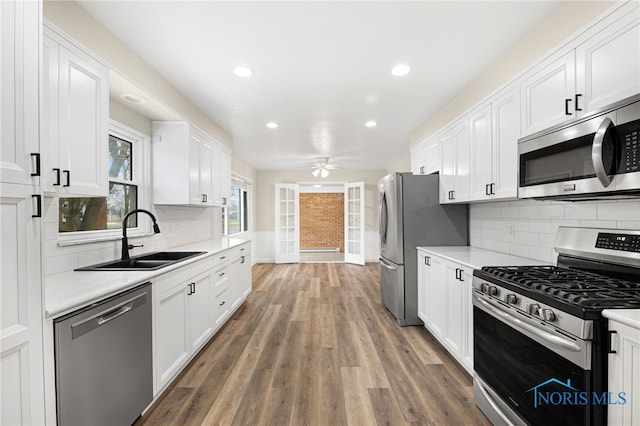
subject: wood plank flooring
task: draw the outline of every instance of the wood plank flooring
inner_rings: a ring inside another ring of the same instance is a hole
[[[377,263],[361,266],[337,263],[309,263],[305,264],[258,264],[253,267],[253,291],[244,304],[192,362],[160,400],[135,425],[461,425],[490,425],[473,401],[471,378],[422,327],[400,327],[380,302]]]

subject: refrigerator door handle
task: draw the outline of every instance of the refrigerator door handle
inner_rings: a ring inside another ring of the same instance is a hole
[[[383,244],[386,244],[387,237],[388,217],[387,203],[386,198],[386,194],[383,192],[380,198],[379,217],[379,230],[381,239]]]
[[[393,271],[396,271],[397,269],[395,266],[391,265],[384,260],[385,259],[380,258],[380,264],[384,267]]]

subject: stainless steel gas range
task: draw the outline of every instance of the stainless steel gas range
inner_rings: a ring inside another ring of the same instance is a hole
[[[608,406],[622,402],[617,400],[619,390],[607,389],[607,355],[610,347],[606,319],[601,315],[604,309],[640,309],[640,231],[631,231],[560,227],[556,237],[555,248],[558,253],[558,266],[485,267],[474,272],[473,285],[474,347],[474,397],[477,404],[494,424],[532,424],[605,425]]]

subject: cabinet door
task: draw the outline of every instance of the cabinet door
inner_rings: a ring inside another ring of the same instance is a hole
[[[0,38],[2,47],[0,51],[0,181],[8,183],[27,184],[40,184],[32,174],[36,172],[36,158],[30,154],[40,152],[38,129],[39,94],[38,89],[38,70],[40,22],[40,3],[33,1],[1,1],[0,6]]]
[[[469,200],[470,181],[470,169],[469,130],[467,117],[464,117],[456,123],[453,129],[452,137],[455,151],[455,181],[453,199],[456,202],[463,202]]]
[[[413,174],[416,175],[425,174],[425,155],[426,143],[423,143],[411,151],[411,169]]]
[[[574,106],[570,102],[568,114],[565,108],[565,100],[573,101],[575,96],[575,52],[571,51],[561,58],[550,64],[526,78],[521,85],[522,119],[522,126],[523,134],[530,134],[544,129],[574,117]]]
[[[491,161],[493,170],[493,176],[491,192],[494,199],[503,198],[517,198],[518,156],[517,152],[520,135],[520,92],[517,86],[505,92],[492,102],[492,132],[493,144]]]
[[[442,260],[436,257],[431,257],[429,261],[430,262],[427,295],[427,328],[431,331],[433,335],[440,339],[444,339],[446,315],[445,305],[446,299],[446,287],[445,278],[443,274],[443,264]]]
[[[33,189],[29,185],[1,184],[0,189],[0,228],[2,237],[0,243],[0,271],[1,275],[0,298],[1,317],[0,328],[0,374],[2,378],[2,392],[0,392],[0,424],[17,425],[44,424],[43,354],[42,307],[41,290],[40,219],[32,218],[36,211],[32,199]]]
[[[107,164],[108,156],[108,72],[104,66],[76,49],[59,46],[58,105],[58,126],[59,137],[57,141],[47,141],[55,145],[49,149],[55,149],[56,143],[60,162],[58,166],[61,170],[61,185],[57,188],[66,195],[107,196],[109,192]]]
[[[154,306],[155,310],[155,342],[156,348],[155,352],[156,376],[154,394],[164,388],[181,369],[189,357],[191,346],[188,332],[190,321],[188,307],[188,286],[182,283],[161,292],[156,293]]]
[[[213,283],[212,272],[210,271],[198,276],[189,281],[187,286],[188,290],[188,296],[190,324],[189,332],[191,347],[191,353],[194,353],[206,342],[213,332],[213,326],[214,322],[212,301]]]
[[[640,425],[640,379],[638,373],[640,369],[640,330],[628,326],[613,320],[609,320],[609,330],[613,332],[611,336],[611,349],[616,352],[609,354],[608,362],[608,389],[616,399],[619,392],[625,392],[627,401],[622,405],[610,405],[607,410],[608,416],[608,424],[615,425]]]
[[[252,264],[251,253],[247,251],[245,254],[245,252],[241,255],[242,275],[241,283],[242,299],[246,299],[252,290]]]
[[[417,275],[418,293],[418,317],[426,324],[430,322],[429,317],[428,303],[429,299],[429,290],[430,284],[429,280],[430,264],[430,256],[421,251],[418,251]]]
[[[451,202],[451,193],[455,188],[456,159],[455,152],[455,148],[452,137],[452,129],[447,129],[439,136],[438,141],[441,157],[441,166],[439,183],[440,189],[440,203],[442,204]]]
[[[239,306],[242,300],[242,260],[240,255],[238,255],[231,259],[229,265],[229,276],[228,289],[229,299],[231,303],[230,309],[233,311]]]
[[[491,198],[491,191],[493,180],[493,158],[492,135],[491,104],[488,104],[470,113],[469,121],[470,171],[470,200],[479,200]]]
[[[434,138],[434,139],[428,141],[425,147],[424,157],[425,169],[425,174],[437,173],[440,169],[440,163],[441,159],[438,140]]]
[[[473,316],[472,293],[473,289],[472,284],[473,275],[472,271],[465,268],[460,268],[464,271],[461,273],[463,297],[462,304],[462,319],[463,327],[462,334],[463,344],[461,357],[463,365],[471,374],[473,371]]]
[[[445,311],[446,326],[445,331],[445,343],[456,357],[459,357],[462,352],[463,338],[463,300],[464,294],[463,287],[463,283],[459,278],[462,270],[458,265],[450,263],[444,263],[444,280],[446,283],[446,296],[443,303],[446,306]]]
[[[214,178],[215,194],[215,203],[220,206],[224,206],[228,204],[230,195],[231,174],[230,169],[230,156],[220,148],[216,146],[215,153]]]
[[[582,94],[581,107],[584,111],[592,111],[633,95],[640,93],[640,12],[636,1],[635,8],[616,22],[598,33],[576,48],[576,67],[577,93]]]

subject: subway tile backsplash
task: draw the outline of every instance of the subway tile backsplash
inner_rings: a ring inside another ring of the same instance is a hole
[[[557,256],[553,247],[558,226],[569,226],[640,230],[640,198],[631,200],[579,202],[522,200],[470,205],[470,245],[476,247],[554,263]]]

